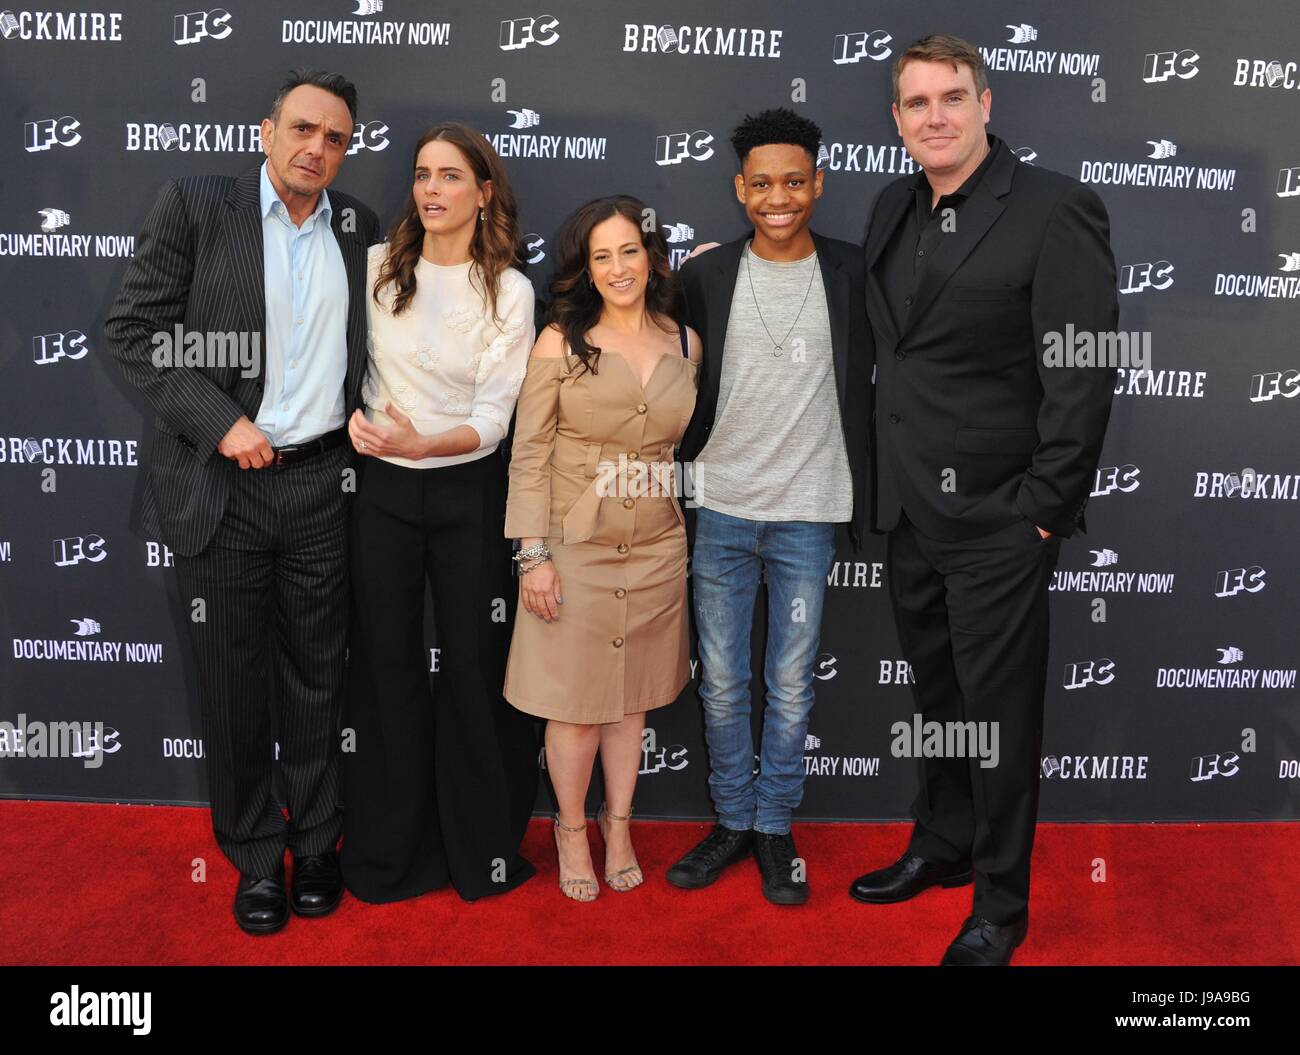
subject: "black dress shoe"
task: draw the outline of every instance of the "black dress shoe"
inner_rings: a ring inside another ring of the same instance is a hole
[[[794,861],[798,856],[792,836],[788,833],[779,835],[754,832],[754,852],[762,878],[762,892],[765,898],[775,904],[785,905],[802,904],[808,900],[809,888],[801,866],[800,877],[796,878]]]
[[[289,918],[289,906],[284,884],[283,866],[276,875],[269,877],[258,877],[241,874],[234,899],[234,915],[239,926],[249,934],[269,934],[282,928]]]
[[[750,830],[736,831],[717,824],[711,833],[670,868],[667,874],[668,881],[678,887],[686,889],[699,889],[714,883],[726,867],[745,858],[754,845],[754,833]]]
[[[893,865],[863,875],[854,880],[850,888],[850,895],[860,902],[878,904],[901,902],[909,899],[931,886],[938,885],[947,888],[963,886],[972,882],[973,874],[969,861],[952,865],[932,863],[908,851]]]
[[[343,884],[337,853],[332,850],[325,853],[294,858],[294,864],[290,899],[293,911],[301,916],[312,917],[328,914],[339,904],[343,891]]]
[[[1005,966],[1010,963],[1014,949],[1022,943],[1027,933],[1028,918],[1027,913],[1014,923],[1003,925],[995,924],[981,917],[971,916],[967,918],[958,936],[950,945],[942,960],[940,965]]]

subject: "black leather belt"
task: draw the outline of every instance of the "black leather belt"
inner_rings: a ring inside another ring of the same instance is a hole
[[[301,444],[272,448],[275,455],[271,464],[278,467],[305,460],[342,445],[347,437],[347,431],[344,426],[314,439]]]

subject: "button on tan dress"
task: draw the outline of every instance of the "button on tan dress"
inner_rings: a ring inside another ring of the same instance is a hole
[[[663,355],[643,389],[631,364],[615,353],[601,353],[594,375],[575,356],[531,358],[517,405],[505,530],[507,538],[546,537],[560,584],[559,619],[548,624],[519,606],[508,660],[504,696],[515,707],[529,714],[579,724],[609,723],[674,702],[690,677],[686,572],[687,546],[683,511],[675,495],[674,448],[685,431],[695,404],[698,368],[683,355]]]

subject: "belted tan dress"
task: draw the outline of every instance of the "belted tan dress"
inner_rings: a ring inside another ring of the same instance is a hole
[[[563,600],[557,620],[548,623],[518,606],[503,693],[513,706],[529,714],[579,724],[607,723],[672,703],[689,679],[687,544],[683,512],[675,493],[674,451],[691,417],[696,397],[697,367],[685,356],[663,355],[643,389],[632,365],[615,352],[600,353],[592,375],[576,356],[531,357],[518,402],[510,468],[505,533],[510,538],[544,537],[548,541]]]

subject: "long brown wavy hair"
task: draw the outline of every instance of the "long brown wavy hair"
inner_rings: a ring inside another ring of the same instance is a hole
[[[681,300],[679,281],[671,267],[666,243],[657,223],[645,223],[649,211],[642,201],[630,195],[615,195],[595,199],[579,207],[565,222],[556,239],[556,270],[550,286],[551,301],[547,312],[547,323],[556,325],[562,333],[571,353],[580,359],[584,368],[596,374],[600,349],[588,341],[586,333],[598,323],[603,307],[603,298],[591,283],[588,268],[590,234],[596,225],[616,215],[625,217],[642,231],[642,243],[649,257],[650,271],[646,293],[646,308],[657,325],[668,333],[669,327],[664,323],[679,321]]]
[[[497,322],[497,302],[502,271],[520,263],[520,237],[515,198],[503,165],[492,145],[479,132],[460,122],[445,121],[428,128],[416,142],[412,157],[412,173],[417,165],[420,152],[429,141],[440,140],[451,142],[464,155],[479,187],[490,179],[493,193],[483,210],[486,218],[478,222],[470,245],[470,253],[475,265],[471,270],[471,283],[482,282],[481,292],[490,306],[493,319]],[[388,233],[388,249],[371,292],[376,304],[380,304],[380,291],[391,283],[395,286],[391,314],[399,315],[407,309],[416,291],[415,268],[421,253],[425,233],[413,195],[408,188],[404,211]]]

